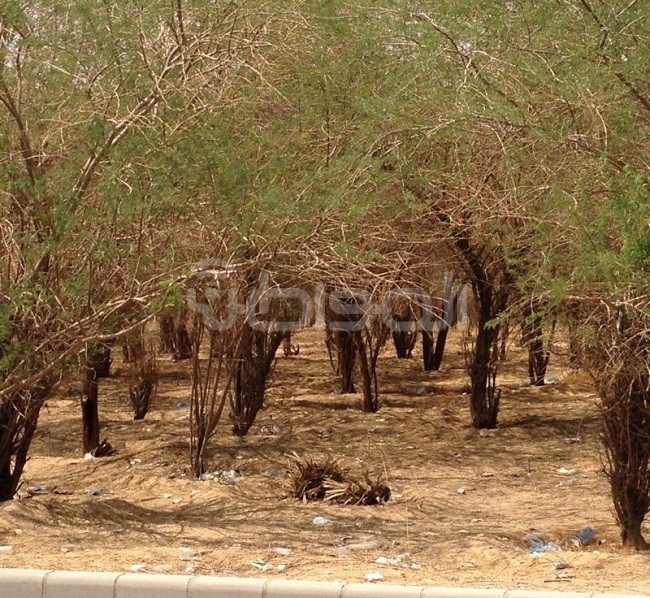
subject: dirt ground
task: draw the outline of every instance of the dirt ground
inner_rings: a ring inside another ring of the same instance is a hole
[[[247,438],[233,438],[226,416],[214,438],[209,470],[227,472],[207,481],[194,481],[188,473],[188,430],[189,364],[160,357],[159,400],[144,421],[133,421],[127,398],[125,367],[116,356],[112,377],[100,383],[101,434],[117,448],[116,456],[92,460],[82,459],[79,397],[65,389],[45,407],[20,491],[41,490],[34,495],[0,505],[0,567],[29,567],[77,570],[144,571],[330,580],[363,581],[367,573],[381,573],[384,583],[650,593],[650,556],[621,549],[606,482],[602,475],[595,398],[587,377],[568,368],[561,355],[554,358],[549,373],[556,383],[538,389],[528,386],[523,354],[514,346],[500,381],[503,388],[500,427],[489,436],[471,429],[465,373],[457,332],[453,334],[441,372],[423,373],[419,357],[398,361],[390,344],[380,358],[381,409],[375,414],[361,413],[359,396],[338,394],[320,330],[311,329],[296,337],[301,352],[295,357],[278,357],[266,404]],[[304,503],[286,497],[288,453],[339,456],[353,474],[384,472],[393,495],[383,507]],[[523,536],[534,529],[560,544],[561,552],[530,553]],[[569,539],[586,525],[595,528],[595,539],[587,546],[576,547]],[[330,521],[316,526],[316,516]]]

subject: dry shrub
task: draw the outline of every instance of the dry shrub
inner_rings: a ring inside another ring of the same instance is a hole
[[[606,456],[604,470],[610,484],[616,518],[620,526],[622,543],[633,548],[648,550],[650,546],[641,533],[642,524],[650,508],[650,317],[647,303],[640,309],[630,301],[622,305],[610,305],[603,303],[596,308],[589,321],[594,336],[587,340],[586,364],[590,370],[601,400],[600,407],[603,422],[602,439]]]
[[[338,459],[328,456],[323,462],[308,456],[302,458],[295,454],[290,457],[289,496],[300,499],[305,502],[323,500],[344,504],[361,505],[369,505],[382,504],[388,501],[390,497],[390,489],[384,484],[381,475],[375,480],[371,479],[367,472],[360,478],[353,477],[348,470],[341,466]]]

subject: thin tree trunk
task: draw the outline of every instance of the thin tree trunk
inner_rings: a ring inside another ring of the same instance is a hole
[[[375,373],[368,355],[366,344],[360,330],[353,333],[353,340],[359,359],[360,371],[362,380],[363,402],[362,411],[373,413],[378,410],[378,398],[375,391],[376,387],[374,376]]]
[[[434,356],[433,330],[431,329],[429,330],[423,330],[422,337],[423,364],[424,371],[430,371],[434,370]]]
[[[83,450],[84,454],[93,453],[99,447],[99,438],[100,428],[98,412],[98,380],[93,356],[89,356],[86,362],[81,407],[82,405],[83,441]]]
[[[542,324],[542,316],[534,313],[531,308],[524,313],[524,322],[522,328],[522,342],[528,349],[528,368],[530,383],[534,386],[544,386],[547,369],[550,357],[550,353],[545,351]]]
[[[482,311],[480,315],[472,362],[470,366],[471,388],[471,400],[470,407],[473,425],[477,429],[491,429],[496,427],[499,407],[500,391],[497,391],[495,384],[496,378],[496,370],[492,363],[492,356],[498,349],[499,327],[487,328],[486,324],[491,318]],[[479,310],[485,307],[479,304]]]
[[[356,359],[356,350],[353,338],[352,333],[348,331],[339,331],[335,333],[336,335],[336,342],[338,358],[338,366],[341,378],[341,394],[350,394],[355,392],[353,377]]]

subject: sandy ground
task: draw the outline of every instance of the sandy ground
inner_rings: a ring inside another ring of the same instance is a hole
[[[158,403],[144,421],[134,421],[127,403],[125,369],[116,357],[113,376],[100,384],[102,435],[118,449],[117,456],[93,460],[81,459],[79,397],[62,392],[45,407],[21,489],[42,485],[44,493],[0,505],[0,545],[13,547],[0,550],[0,567],[29,567],[79,570],[144,571],[330,580],[363,581],[366,573],[379,572],[386,583],[650,593],[650,556],[621,549],[606,482],[602,474],[594,394],[585,375],[571,371],[558,356],[549,372],[558,382],[543,388],[527,387],[523,356],[515,346],[501,378],[503,390],[500,426],[492,435],[481,435],[470,427],[468,397],[462,391],[466,378],[456,332],[453,337],[441,372],[424,373],[419,359],[397,360],[390,345],[381,356],[382,408],[374,415],[360,412],[358,396],[338,394],[320,331],[310,330],[299,335],[300,355],[289,358],[279,357],[265,407],[247,438],[233,438],[225,416],[213,442],[210,470],[236,470],[232,480],[220,475],[209,481],[194,481],[188,473],[188,423],[189,365],[162,357]],[[344,506],[333,504],[306,504],[286,497],[288,453],[317,456],[336,455],[355,474],[384,472],[393,494],[384,506]],[[562,552],[530,554],[522,537],[533,529],[560,543]],[[574,547],[569,538],[584,526],[593,526],[597,536],[588,546]],[[326,517],[330,523],[315,526],[315,517]],[[567,565],[565,569],[553,568],[558,561]]]

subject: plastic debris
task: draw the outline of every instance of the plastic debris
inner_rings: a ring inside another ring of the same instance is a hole
[[[570,539],[573,544],[578,547],[587,545],[594,539],[595,535],[595,529],[589,526],[581,528],[577,534],[572,536]]]
[[[164,493],[163,496],[164,499],[168,499],[172,498],[172,494],[168,493]]]
[[[332,522],[328,519],[326,517],[318,516],[313,519],[312,523],[315,525],[325,525]]]
[[[557,570],[561,570],[571,568],[570,564],[564,561],[554,561],[552,564],[552,569]]]
[[[172,500],[173,505],[174,504],[178,504],[182,502],[182,498],[176,498]]]
[[[384,578],[382,574],[378,572],[369,572],[365,574],[364,578],[366,581],[373,582],[381,581]]]
[[[190,561],[198,562],[202,562],[202,558],[200,554],[195,554],[193,555],[182,555],[178,556],[178,560],[185,562],[192,562]]]
[[[191,566],[187,566],[185,569],[185,573],[189,575],[191,575],[195,573],[195,567]]]
[[[572,469],[564,467],[559,467],[561,468],[556,469],[556,472],[561,475],[571,475],[575,473],[575,469]]]
[[[292,551],[290,548],[282,547],[275,547],[271,548],[271,551],[277,554],[285,556],[289,556],[290,555]]]
[[[178,409],[183,409],[189,406],[189,402],[187,401],[180,401],[175,404],[175,408]]]
[[[286,568],[286,564],[278,564],[276,567],[276,569],[280,572],[284,571]]]
[[[555,542],[548,542],[541,541],[537,542],[533,542],[527,551],[530,553],[536,554],[543,553],[554,553],[561,552],[562,548],[559,543]]]
[[[278,478],[282,475],[281,474],[279,470],[274,468],[270,468],[266,473],[267,476],[271,478]]]
[[[462,495],[466,493],[466,489],[461,487],[462,488],[458,488],[456,492],[458,493],[456,494]]]
[[[134,572],[138,572],[145,571],[147,566],[145,563],[138,563],[131,566],[131,571]]]
[[[480,429],[479,432],[479,437],[494,437],[495,433],[495,429]]]
[[[260,558],[252,562],[251,565],[252,567],[261,571],[266,571],[271,568],[271,565],[269,564],[264,560]]]
[[[91,491],[91,496],[97,497],[101,497],[105,495],[105,491],[103,489],[99,489],[92,492]]]
[[[13,549],[14,548],[10,545],[3,545],[5,546],[0,546],[0,552],[11,552]]]

